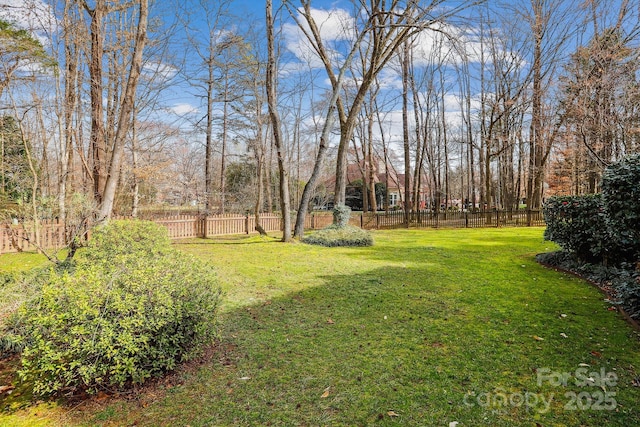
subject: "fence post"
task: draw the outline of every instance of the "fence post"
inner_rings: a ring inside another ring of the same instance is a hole
[[[530,227],[531,227],[532,222],[532,218],[531,211],[528,207],[526,212],[527,218],[527,226]]]
[[[500,226],[500,211],[497,209],[495,210],[496,214],[496,227],[499,228]]]
[[[245,234],[249,234],[249,213],[250,212],[246,211],[245,216]]]
[[[465,228],[468,228],[468,212],[466,211],[464,212],[465,222]]]
[[[207,215],[206,213],[200,217],[201,235],[202,238],[206,239],[208,234],[207,225]]]

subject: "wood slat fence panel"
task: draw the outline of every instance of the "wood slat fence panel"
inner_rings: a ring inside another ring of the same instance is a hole
[[[459,212],[433,212],[423,211],[410,214],[408,228],[475,228],[498,227],[545,226],[541,210],[520,210],[514,211]],[[229,214],[205,217],[195,214],[187,215],[182,214],[154,220],[158,224],[165,226],[171,239],[182,239],[237,234],[255,234],[255,217],[247,215]],[[15,225],[0,225],[0,253],[37,250],[31,242],[35,241],[34,228],[33,223],[22,223]],[[367,229],[386,229],[407,228],[404,213],[399,211],[370,213],[353,212],[350,219],[351,224]],[[41,221],[40,226],[40,246],[45,249],[61,248],[65,246],[66,232],[64,225],[53,221]],[[333,223],[333,215],[329,211],[307,215],[305,219],[305,230],[321,229]],[[263,214],[260,218],[262,227],[268,232],[281,231],[282,223],[281,216],[274,214]],[[292,227],[296,219],[292,218]]]

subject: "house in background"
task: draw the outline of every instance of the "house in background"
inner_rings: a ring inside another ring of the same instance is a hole
[[[387,189],[389,204],[390,209],[402,209],[405,205],[404,201],[405,195],[405,174],[398,174],[393,171],[389,171],[389,174],[383,173],[378,174],[378,179],[383,183],[388,185]],[[419,199],[417,203],[420,210],[426,209],[429,205],[430,197],[430,190],[428,186],[422,183],[420,190]],[[410,185],[411,185],[410,192],[413,198],[413,180],[411,180]],[[414,209],[414,201],[410,200],[410,208]],[[423,177],[423,182],[426,182],[426,177]]]
[[[380,162],[374,170],[373,178],[376,190],[376,204],[378,210],[384,210],[386,206],[384,198],[387,197],[389,209],[403,209],[404,205],[404,185],[405,175],[396,173],[395,170],[390,169],[388,174],[385,171],[384,163]],[[362,210],[366,205],[363,200],[364,195],[363,186],[366,181],[365,176],[368,170],[368,163],[362,162],[358,163],[352,163],[347,166],[347,185],[346,204],[354,210]],[[422,184],[420,193],[419,208],[424,209],[429,206],[430,194],[429,186]],[[333,176],[324,182],[325,189],[333,189],[335,186],[335,177]],[[423,177],[423,182],[427,181],[426,177]]]

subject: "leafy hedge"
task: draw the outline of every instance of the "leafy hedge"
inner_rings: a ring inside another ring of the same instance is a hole
[[[552,263],[585,276],[599,284],[609,292],[616,303],[622,305],[632,317],[640,318],[640,154],[636,154],[608,167],[603,175],[601,195],[553,197],[545,202],[544,213],[546,223],[545,238],[555,242],[562,248],[562,252],[543,257],[543,262]]]
[[[619,264],[625,262],[637,262],[640,258],[640,155],[635,155],[606,168],[602,179],[602,195],[569,196],[553,197],[546,201],[544,208],[546,227],[545,238],[557,243],[565,250],[575,254],[580,259],[586,262],[595,263],[599,262]]]
[[[568,252],[575,253],[578,258],[588,262],[601,262],[607,257],[607,235],[605,215],[601,195],[588,195],[584,196],[568,196],[552,197],[545,202],[543,213],[547,227],[544,234],[545,239],[555,242]]]
[[[640,260],[640,153],[608,167],[604,173],[602,183],[602,195],[607,227],[610,241],[616,245],[620,259],[627,261],[635,261]]]
[[[632,318],[640,319],[640,272],[633,264],[623,263],[618,266],[606,266],[602,264],[587,263],[577,258],[574,254],[563,250],[549,253],[540,254],[536,257],[539,262],[552,267],[558,267],[564,270],[571,271],[596,284],[610,296],[610,302],[623,308]]]
[[[173,249],[164,229],[158,225],[142,221],[113,221],[94,233],[88,248],[77,254],[73,271],[54,276],[43,286],[41,296],[25,304],[18,313],[23,320],[24,347],[20,377],[32,383],[36,394],[44,394],[81,389],[92,391],[102,388],[120,388],[131,383],[142,383],[148,378],[174,368],[177,363],[196,355],[203,345],[211,341],[215,333],[214,323],[220,295],[214,272],[203,262]]]

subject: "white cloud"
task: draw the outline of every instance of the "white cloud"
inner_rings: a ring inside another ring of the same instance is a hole
[[[24,29],[30,32],[44,45],[49,45],[50,35],[57,30],[58,24],[53,8],[41,0],[0,0],[0,19],[11,22],[19,28]]]
[[[463,62],[465,55],[468,62],[478,62],[480,55],[480,44],[476,36],[471,32],[450,24],[442,23],[434,26],[430,29],[423,31],[418,35],[414,47],[414,57],[419,63],[428,64],[433,63],[456,64]]]
[[[198,113],[199,112],[198,108],[190,104],[186,103],[179,103],[170,108],[170,111],[175,114],[179,116],[181,116]]]
[[[151,61],[146,63],[143,67],[142,73],[149,79],[154,79],[169,80],[176,76],[178,72],[177,68],[174,66],[166,63],[155,61]]]
[[[336,45],[341,42],[352,40],[355,38],[356,28],[356,20],[347,10],[337,8],[328,10],[315,9],[311,9],[311,14],[318,27],[321,38],[329,54],[335,62],[334,63],[340,62],[342,56]],[[323,64],[300,27],[294,23],[289,23],[284,25],[283,32],[287,49],[294,54],[299,61],[310,64],[312,68],[322,68]],[[309,28],[304,17],[299,13],[297,18],[303,26],[304,30],[308,32]]]

